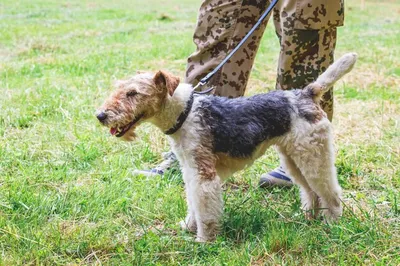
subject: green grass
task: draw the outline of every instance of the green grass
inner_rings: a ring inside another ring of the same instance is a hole
[[[357,51],[359,60],[354,70],[336,88],[334,121],[339,181],[344,190],[344,215],[337,224],[327,225],[320,221],[306,221],[300,208],[298,188],[261,190],[256,187],[260,174],[278,165],[277,155],[271,150],[252,167],[240,173],[226,183],[224,197],[226,203],[221,234],[215,243],[205,245],[194,243],[192,235],[179,230],[177,223],[185,216],[186,206],[183,195],[183,183],[179,172],[168,173],[166,177],[149,179],[132,176],[131,171],[136,168],[147,168],[161,160],[160,153],[168,149],[165,139],[156,129],[146,125],[139,129],[140,138],[134,143],[120,142],[109,136],[108,131],[99,126],[94,116],[95,109],[109,93],[113,80],[134,74],[137,70],[152,70],[165,69],[183,76],[187,56],[195,49],[191,39],[200,2],[192,0],[150,1],[100,1],[1,0],[0,8],[0,265],[70,265],[89,264],[122,265],[261,265],[265,264],[312,265],[400,265],[400,64],[400,4],[396,1],[368,1],[362,10],[361,1],[346,1],[346,26],[338,30],[337,56],[349,51]],[[280,49],[271,24],[265,34],[249,84],[248,95],[262,92],[274,86],[276,61]]]

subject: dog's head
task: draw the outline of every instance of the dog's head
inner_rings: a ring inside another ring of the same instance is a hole
[[[155,74],[145,73],[140,73],[126,80],[121,80],[116,82],[116,90],[111,93],[110,97],[106,99],[103,105],[96,111],[96,116],[100,123],[109,128],[111,134],[124,140],[129,141],[133,140],[135,136],[134,129],[141,123],[157,114],[161,109],[166,98],[172,96],[179,83],[179,78],[164,71],[160,71]]]

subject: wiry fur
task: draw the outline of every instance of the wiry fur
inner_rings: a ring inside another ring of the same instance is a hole
[[[169,137],[172,149],[180,162],[186,189],[186,196],[188,204],[188,214],[185,220],[181,222],[183,228],[197,233],[197,241],[210,241],[215,238],[223,209],[222,194],[220,182],[239,170],[250,165],[265,152],[268,147],[275,145],[286,171],[293,177],[293,181],[300,186],[302,204],[307,213],[307,218],[314,218],[321,209],[327,220],[336,220],[342,213],[340,196],[341,192],[336,175],[331,124],[319,105],[319,99],[323,93],[352,68],[356,59],[356,54],[347,54],[335,63],[312,84],[301,90],[272,92],[247,98],[229,99],[212,96],[196,96],[190,113],[180,129]],[[105,120],[103,116],[101,121],[105,126],[125,125],[136,118],[138,114],[144,114],[138,123],[146,121],[151,122],[164,132],[173,127],[179,115],[185,109],[193,88],[187,84],[177,85],[177,78],[165,72],[159,72],[155,75],[141,74],[121,83],[119,87],[97,112],[108,115]],[[127,132],[129,141],[132,137],[135,125]]]

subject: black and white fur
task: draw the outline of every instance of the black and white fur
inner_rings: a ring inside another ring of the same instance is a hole
[[[300,90],[278,91],[253,96],[231,99],[213,96],[195,96],[191,110],[181,128],[168,137],[182,169],[188,205],[188,215],[181,224],[183,228],[197,233],[197,241],[210,241],[215,238],[223,209],[221,181],[229,177],[235,172],[249,166],[258,158],[263,155],[268,147],[275,145],[285,169],[296,184],[300,186],[302,204],[309,218],[313,218],[321,209],[327,221],[336,219],[342,214],[341,199],[341,190],[338,183],[334,163],[334,150],[331,124],[319,104],[321,96],[332,87],[334,83],[351,70],[356,61],[356,54],[350,53],[343,56],[328,68],[315,82]],[[122,124],[132,119],[131,113],[143,115],[139,123],[147,121],[153,123],[165,133],[176,124],[177,119],[186,108],[194,88],[188,84],[178,84],[179,79],[160,71],[154,77],[148,74],[138,75],[127,81],[126,89],[118,90],[98,112],[107,114],[108,118],[102,122],[105,126],[119,124],[119,117],[127,117]],[[126,97],[126,92],[133,89],[138,92],[138,97],[131,99]],[[129,110],[122,115],[119,110]],[[121,101],[124,108],[118,105]]]
[[[177,156],[183,171],[188,203],[188,216],[181,226],[192,231],[197,230],[197,241],[208,241],[213,239],[222,213],[222,201],[220,181],[230,176],[236,171],[252,164],[254,160],[261,156],[269,146],[275,145],[280,155],[281,161],[286,171],[300,187],[302,204],[305,210],[313,210],[322,209],[327,220],[335,220],[342,214],[341,190],[337,180],[334,162],[334,151],[331,124],[319,106],[319,99],[338,79],[351,70],[356,60],[356,54],[351,53],[344,56],[327,69],[315,82],[302,90],[276,91],[247,98],[230,99],[212,96],[197,96],[190,114],[180,130],[170,137],[171,147]],[[216,177],[208,179],[199,173],[198,163],[193,155],[200,145],[210,148],[215,156]],[[191,93],[190,85],[182,84],[177,89],[165,107],[165,117],[169,114],[168,109],[177,102],[186,102]]]

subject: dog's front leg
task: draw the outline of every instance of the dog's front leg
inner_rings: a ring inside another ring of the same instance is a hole
[[[222,215],[223,210],[222,191],[220,181],[215,166],[216,160],[211,150],[203,146],[197,146],[199,148],[189,153],[192,156],[180,156],[178,152],[178,157],[181,163],[188,204],[188,217],[180,224],[184,229],[197,232],[196,242],[206,242],[214,240],[218,232],[220,219]]]
[[[181,221],[180,223],[180,227],[184,230],[191,231],[189,232],[196,233],[197,229],[196,219],[194,206],[193,205],[193,193],[191,192],[190,185],[195,181],[188,177],[184,170],[183,177],[185,181],[186,201],[187,199],[188,212],[186,217],[185,220]]]
[[[197,227],[197,233],[196,242],[206,242],[214,240],[218,232],[220,220],[223,210],[222,191],[219,177],[216,175],[212,177],[210,176],[198,175],[188,188],[189,189],[188,193],[191,194],[193,202],[192,201]]]

